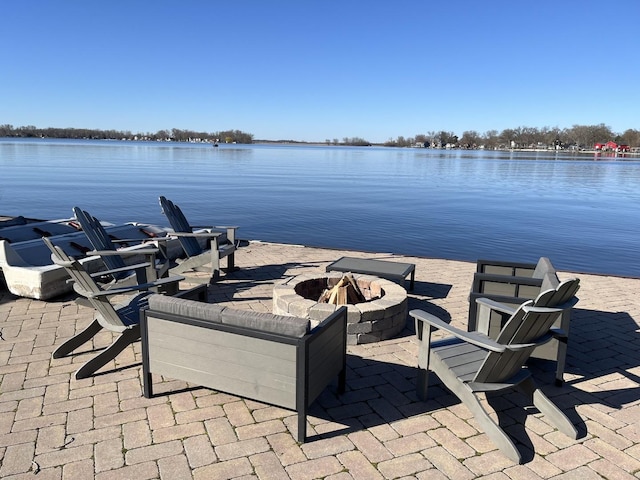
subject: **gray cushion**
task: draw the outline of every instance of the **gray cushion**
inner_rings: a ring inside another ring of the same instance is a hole
[[[548,257],[541,257],[538,262],[534,271],[532,275],[533,278],[543,279],[546,273],[551,273],[555,275],[556,272]]]
[[[221,313],[226,308],[213,304],[209,304],[192,300],[178,298],[157,294],[149,296],[149,308],[156,311],[174,314],[190,318],[194,318],[221,323]]]
[[[223,311],[221,316],[223,324],[238,326],[299,338],[308,333],[310,329],[310,321],[303,318],[275,315],[268,313],[238,310],[228,308]]]

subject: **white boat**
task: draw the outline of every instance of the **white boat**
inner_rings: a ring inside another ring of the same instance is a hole
[[[16,217],[17,222],[10,222],[8,219],[0,223],[0,239],[15,243],[34,239],[38,239],[44,236],[54,236],[77,232],[81,230],[74,218],[61,219],[44,221],[40,220],[26,219],[22,217]]]
[[[50,252],[40,237],[14,241],[6,239],[0,241],[0,266],[7,289],[14,295],[41,300],[47,300],[71,291],[73,286],[67,281],[68,276],[63,268],[53,264],[50,257]],[[118,225],[102,222],[111,237],[123,239],[136,239],[122,250],[127,250],[139,248],[152,244],[157,246],[157,241],[152,240],[154,236],[162,237],[172,232],[170,228],[141,223],[131,223]],[[69,233],[56,234],[48,236],[67,253],[79,259],[91,273],[105,269],[104,264],[99,256],[85,256],[93,248],[83,231],[76,230]],[[167,248],[169,257],[175,259],[182,251],[177,239],[168,242]],[[134,263],[141,261],[143,257],[125,257],[125,262]],[[0,238],[8,231],[14,227],[5,227],[0,229]],[[27,234],[17,234],[15,230],[13,238],[22,238]],[[45,222],[48,228],[56,221]]]

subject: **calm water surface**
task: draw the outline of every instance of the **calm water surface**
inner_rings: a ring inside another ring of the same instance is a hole
[[[0,139],[0,215],[21,215],[38,218],[70,218],[72,206],[79,206],[101,219],[116,223],[132,221],[167,224],[158,204],[158,195],[164,195],[180,205],[192,224],[240,225],[240,238],[474,261],[479,257],[533,261],[545,254],[562,270],[640,276],[640,162],[637,157],[628,159],[549,153],[525,153],[414,149],[320,147],[314,146],[245,146],[131,142]]]

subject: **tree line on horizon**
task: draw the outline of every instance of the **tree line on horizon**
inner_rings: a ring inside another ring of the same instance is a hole
[[[522,126],[514,129],[506,129],[501,132],[490,130],[482,134],[472,130],[465,131],[460,138],[452,132],[442,131],[433,131],[413,137],[391,139],[384,143],[385,146],[396,146],[400,147],[413,146],[420,144],[433,147],[444,147],[448,145],[463,148],[478,148],[482,147],[487,149],[506,148],[534,148],[538,147],[555,148],[593,148],[596,143],[605,143],[610,141],[635,147],[640,147],[640,130],[628,129],[621,133],[616,133],[608,126],[602,123],[597,125],[574,125],[570,128],[548,127],[539,128]]]
[[[559,148],[592,148],[597,143],[612,141],[632,147],[640,147],[640,130],[628,129],[621,133],[613,132],[609,126],[602,123],[597,125],[574,125],[570,128],[548,127],[537,128],[523,126],[511,129],[492,130],[482,133],[472,130],[465,131],[459,138],[454,132],[442,131],[432,131],[412,137],[397,137],[378,145],[393,147],[422,146],[440,148],[447,146],[459,148],[529,148],[536,147]],[[34,126],[14,127],[8,124],[0,125],[0,137],[10,137],[31,138],[35,137],[81,139],[146,140],[150,141],[207,142],[250,144],[254,142],[254,135],[238,130],[229,130],[214,132],[200,132],[183,129],[160,130],[154,133],[133,133],[129,131],[71,128],[38,128]],[[369,146],[375,144],[360,137],[346,137],[341,140],[324,140],[329,145]],[[307,143],[290,140],[291,143]]]
[[[214,132],[201,132],[180,129],[160,130],[154,133],[133,133],[129,131],[70,128],[38,128],[34,126],[23,126],[14,128],[11,124],[0,125],[0,137],[39,138],[91,139],[130,140],[193,142],[206,142],[237,143],[249,144],[253,142],[253,135],[239,130],[229,130]]]

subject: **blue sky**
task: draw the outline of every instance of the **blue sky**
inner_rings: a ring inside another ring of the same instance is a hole
[[[252,133],[256,139],[319,141],[357,136],[373,142],[434,131],[500,130],[522,126],[559,128],[604,123],[620,133],[628,128],[640,129],[640,0],[593,1],[587,0],[487,1],[369,0],[277,1],[252,0],[216,1],[23,1],[3,2],[0,23],[3,64],[0,68],[0,124],[129,130],[135,133],[175,128],[210,132],[231,129]]]

